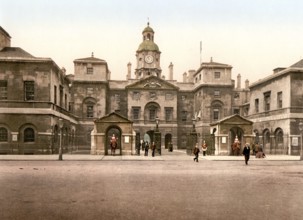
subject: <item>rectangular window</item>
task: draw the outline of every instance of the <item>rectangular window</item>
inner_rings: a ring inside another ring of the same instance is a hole
[[[240,110],[238,109],[234,109],[234,114],[240,114]]]
[[[277,108],[282,108],[283,104],[282,106],[283,103],[282,102],[282,92],[278,92],[277,95]]]
[[[259,99],[255,99],[255,112],[258,113],[259,111]]]
[[[87,67],[87,74],[93,74],[93,67]]]
[[[69,104],[68,111],[73,112],[73,102],[69,102]]]
[[[268,92],[264,93],[264,110],[266,111],[270,111],[270,103],[271,99],[270,101],[271,96],[271,92]]]
[[[173,108],[171,107],[165,107],[165,117],[166,121],[172,121]]]
[[[215,72],[214,75],[215,80],[216,79],[220,79],[220,77],[221,73],[219,72]]]
[[[140,100],[140,93],[138,92],[133,92],[133,100]]]
[[[57,86],[54,86],[54,104],[57,104]]]
[[[244,116],[247,116],[249,111],[249,107],[244,107]]]
[[[150,121],[154,121],[156,117],[156,109],[155,108],[151,108],[150,110],[149,108],[149,117]]]
[[[219,120],[219,109],[214,109],[213,114],[213,119],[215,120]]]
[[[1,79],[0,84],[0,100],[6,100],[7,98],[7,81],[2,81]]]
[[[219,90],[215,90],[214,93],[215,98],[216,97],[220,97],[220,91]]]
[[[181,121],[187,121],[187,111],[182,111],[181,114]]]
[[[60,101],[59,105],[60,103],[60,107],[63,107],[63,86],[60,86],[60,92],[59,90],[60,94],[59,93],[60,97],[58,98],[60,98],[59,103]]]
[[[65,103],[64,104],[66,110],[67,108],[67,94],[65,94]]]
[[[34,96],[35,92],[34,94],[35,86],[34,81],[24,81],[24,86],[25,100],[34,100],[35,98]]]
[[[94,106],[92,105],[87,105],[87,118],[93,118],[94,116]]]
[[[140,115],[140,107],[133,107],[132,111],[133,109],[132,114],[133,112],[133,120],[139,120],[139,115],[140,117],[139,113]]]

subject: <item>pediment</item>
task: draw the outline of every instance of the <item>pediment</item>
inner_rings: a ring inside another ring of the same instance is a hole
[[[179,90],[179,87],[176,86],[166,81],[155,76],[152,76],[145,78],[138,81],[134,83],[127,86],[126,88],[129,89],[153,89],[157,90],[161,89],[168,90]]]
[[[231,124],[238,125],[252,125],[253,123],[252,121],[248,120],[241,116],[237,114],[235,115],[234,115],[224,118],[217,122],[211,124],[211,125],[220,124],[226,124],[233,125]]]
[[[95,120],[96,123],[105,123],[109,122],[110,123],[114,122],[119,123],[133,123],[133,122],[129,120],[125,117],[115,112],[113,112],[100,118]]]

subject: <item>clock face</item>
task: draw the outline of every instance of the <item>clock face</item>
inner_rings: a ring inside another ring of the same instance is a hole
[[[152,55],[149,55],[145,56],[145,62],[148,63],[152,63],[153,61],[153,56]]]

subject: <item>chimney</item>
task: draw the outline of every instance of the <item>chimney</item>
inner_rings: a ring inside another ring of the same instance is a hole
[[[239,73],[237,76],[237,89],[240,89],[241,87],[241,76]]]
[[[249,89],[249,81],[250,80],[246,79],[245,84],[245,89]]]
[[[196,71],[194,70],[190,70],[188,71],[189,73],[188,78],[189,78],[188,82],[194,82],[194,75]]]
[[[169,76],[168,80],[173,80],[173,66],[172,61],[169,66]]]
[[[187,73],[185,71],[183,74],[183,82],[186,83],[187,81]]]
[[[131,77],[131,64],[130,61],[127,65],[127,75],[126,79],[129,80]]]
[[[0,25],[0,50],[1,50],[5,47],[10,47],[11,45],[11,37]]]

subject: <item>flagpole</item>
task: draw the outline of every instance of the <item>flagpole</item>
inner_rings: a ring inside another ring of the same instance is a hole
[[[200,41],[200,65],[202,65],[202,41]]]

